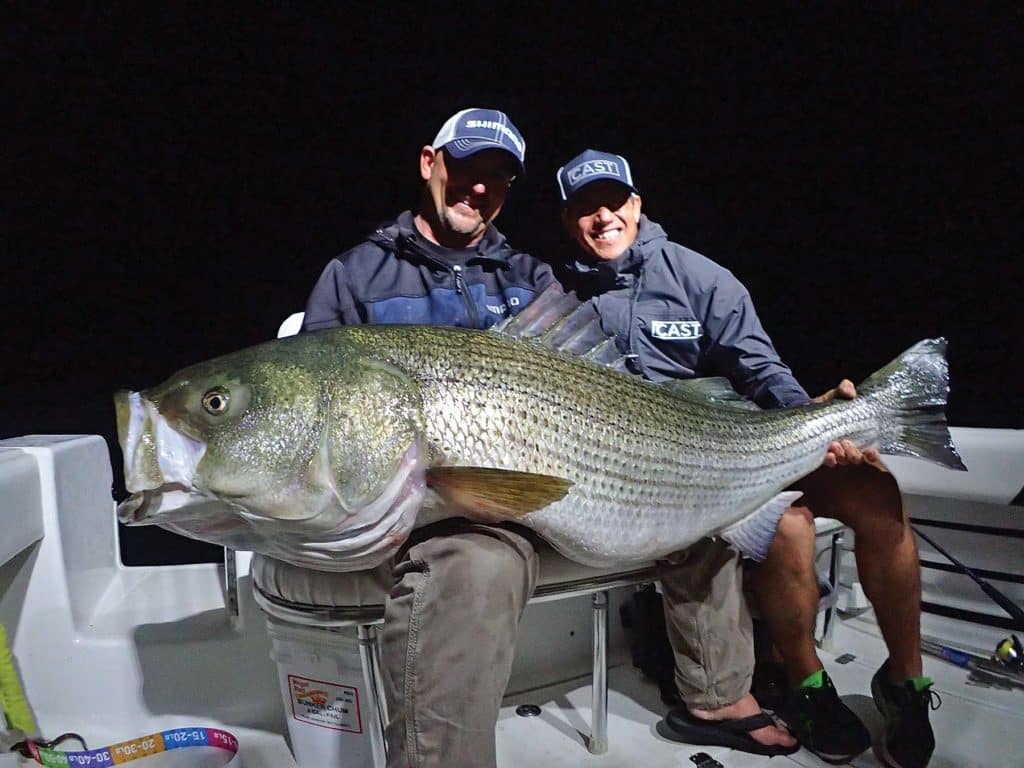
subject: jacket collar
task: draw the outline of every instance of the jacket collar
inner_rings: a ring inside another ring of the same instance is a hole
[[[447,249],[427,241],[415,226],[413,213],[408,210],[401,213],[393,222],[380,226],[369,239],[384,248],[400,255],[417,257],[447,267],[451,265],[442,257],[446,251],[459,255],[455,260],[472,262],[479,261],[489,261],[508,268],[509,257],[517,251],[509,246],[506,239],[493,224],[488,225],[483,238],[473,247],[463,250]],[[465,254],[471,254],[466,260]]]

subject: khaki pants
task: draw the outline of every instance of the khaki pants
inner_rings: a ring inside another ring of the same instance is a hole
[[[658,563],[657,573],[661,583],[668,636],[674,652],[676,685],[685,704],[690,708],[713,709],[733,704],[749,692],[754,668],[754,650],[752,620],[742,589],[742,565],[738,553],[719,540],[704,539],[685,551]]]
[[[520,618],[537,582],[538,563],[530,533],[515,526],[491,527],[454,519],[418,530],[394,567],[394,584],[386,601],[382,648],[385,690],[390,717],[386,735],[389,751],[388,768],[493,768],[495,764],[495,727],[510,674]],[[753,668],[752,622],[741,592],[741,566],[735,552],[720,543],[706,540],[657,567],[663,590],[669,638],[675,652],[677,685],[687,705],[710,709],[735,702],[749,691]]]
[[[492,527],[452,519],[423,529],[394,567],[395,583],[386,602],[382,647],[385,689],[390,718],[386,733],[390,768],[493,768],[495,764],[495,729],[502,698],[510,675],[519,622],[538,578],[538,559],[528,533],[513,527]]]

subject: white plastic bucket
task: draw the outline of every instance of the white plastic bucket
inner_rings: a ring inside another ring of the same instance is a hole
[[[370,718],[377,716],[372,709],[363,676],[358,643],[354,630],[337,631],[307,628],[267,617],[268,630],[272,643],[271,658],[276,662],[293,755],[297,764],[303,768],[322,768],[327,765],[342,768],[374,768]]]

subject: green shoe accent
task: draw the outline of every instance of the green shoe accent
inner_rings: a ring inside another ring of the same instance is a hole
[[[907,682],[913,686],[916,692],[921,692],[931,687],[933,683],[932,679],[925,676],[920,677],[910,678]]]
[[[824,684],[824,670],[820,669],[807,677],[800,683],[798,687],[803,688],[821,688]]]
[[[845,764],[871,746],[870,734],[853,711],[842,702],[827,672],[820,670],[807,678],[801,687],[793,689],[779,713],[790,729],[804,747],[826,762],[837,764]]]
[[[931,685],[932,680],[922,677],[909,679],[896,683],[889,682],[889,660],[886,660],[873,677],[871,684],[872,697],[885,722],[885,729],[881,738],[874,743],[875,754],[883,764],[892,768],[927,768],[935,746],[934,733],[929,721],[929,710],[938,708],[942,701]]]

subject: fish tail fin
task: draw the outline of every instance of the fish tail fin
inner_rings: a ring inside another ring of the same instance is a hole
[[[858,397],[874,397],[888,405],[889,424],[880,436],[879,450],[884,453],[922,458],[952,469],[967,470],[953,443],[945,414],[945,408],[949,392],[948,365],[945,354],[947,344],[944,338],[921,340],[890,363],[873,374],[858,386]]]
[[[779,519],[786,509],[802,496],[802,491],[785,491],[777,495],[753,512],[722,531],[720,536],[734,546],[745,556],[759,562],[764,561],[775,535]]]

